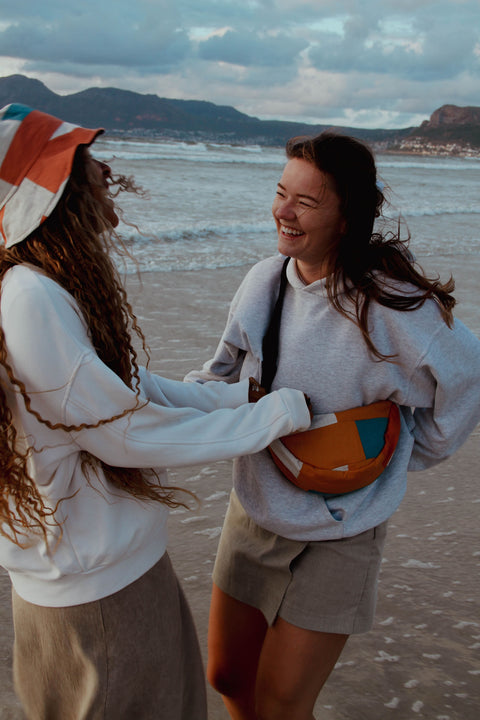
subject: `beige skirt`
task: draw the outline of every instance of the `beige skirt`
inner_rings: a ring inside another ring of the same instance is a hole
[[[238,600],[261,610],[270,626],[278,615],[295,626],[316,631],[346,634],[355,634],[369,631],[374,621],[380,565],[386,537],[387,522],[354,537],[331,541],[301,542],[287,539],[261,528],[247,515],[236,494],[232,491],[219,545],[213,576],[214,583],[224,592]]]
[[[15,633],[14,656],[14,681],[16,690],[28,720],[207,720],[206,693],[203,667],[196,634],[190,611],[167,554],[141,578],[117,593],[95,602],[63,608],[40,607],[26,602],[13,591],[13,614]]]

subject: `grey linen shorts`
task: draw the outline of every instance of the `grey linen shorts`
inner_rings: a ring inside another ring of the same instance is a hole
[[[14,684],[27,718],[33,720],[131,720],[138,718],[144,720],[207,720],[205,679],[197,638],[190,610],[166,553],[154,567],[136,581],[114,594],[97,601],[69,607],[42,607],[26,602],[13,590],[13,613],[15,632],[14,659]]]
[[[222,591],[238,600],[261,610],[270,626],[278,616],[295,626],[316,631],[345,634],[356,634],[366,632],[372,627],[375,613],[379,573],[386,536],[387,522],[353,537],[330,541],[300,542],[282,537],[260,527],[247,515],[236,494],[232,492],[219,544],[212,580]]]

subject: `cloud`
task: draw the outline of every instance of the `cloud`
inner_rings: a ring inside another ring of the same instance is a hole
[[[305,40],[284,34],[262,36],[255,32],[239,32],[229,29],[224,35],[212,37],[199,44],[199,57],[204,60],[223,62],[246,66],[270,67],[290,65],[298,63],[300,59],[300,52],[308,46]]]
[[[443,103],[477,105],[480,68],[479,0],[341,0],[178,0],[81,0],[0,0],[0,76],[20,71],[44,81],[53,91],[72,92],[96,85],[107,85],[169,97],[200,99],[233,106],[254,116],[322,122],[348,120],[350,124],[402,127],[426,118]]]
[[[308,54],[309,59],[315,69],[339,72],[373,73],[387,74],[397,78],[425,81],[451,78],[463,71],[480,72],[480,59],[475,54],[475,48],[480,36],[479,30],[480,24],[466,25],[462,16],[453,14],[448,23],[434,15],[426,19],[421,13],[401,23],[396,17],[368,22],[365,16],[352,16],[346,21],[343,34],[320,32],[312,41]],[[402,32],[394,32],[395,22]]]
[[[47,22],[42,21],[42,16],[35,13],[8,25],[0,34],[1,54],[12,57],[20,57],[28,61],[51,65],[52,69],[62,62],[71,67],[75,65],[88,67],[106,65],[143,68],[147,71],[156,72],[179,65],[191,53],[191,44],[186,31],[178,28],[171,17],[169,21],[156,15],[152,17],[133,15],[129,4],[120,3],[115,7],[119,12],[112,14],[111,8],[96,11],[94,24],[87,6],[80,4],[79,10],[68,14],[61,14]],[[36,10],[40,11],[40,6],[35,5]]]

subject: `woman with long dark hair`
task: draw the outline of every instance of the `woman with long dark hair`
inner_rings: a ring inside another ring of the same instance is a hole
[[[181,489],[168,486],[164,468],[212,461],[257,451],[281,435],[309,427],[310,415],[303,392],[287,389],[255,403],[255,387],[247,380],[234,386],[212,383],[203,387],[157,377],[139,364],[132,336],[147,348],[110,253],[121,248],[115,229],[119,222],[113,198],[119,190],[136,190],[129,178],[113,178],[109,166],[96,160],[88,150],[101,130],[84,129],[14,103],[0,110],[0,399],[0,562],[9,572],[13,587],[14,653],[14,684],[28,720],[137,719],[201,720],[206,718],[205,686],[201,658],[190,612],[166,552],[168,509],[188,500]]]
[[[374,618],[378,578],[388,519],[399,506],[406,489],[407,470],[421,470],[436,464],[457,450],[480,419],[480,341],[453,316],[453,283],[428,278],[415,263],[407,243],[378,224],[385,199],[371,150],[355,138],[326,132],[314,138],[294,138],[287,145],[287,160],[272,207],[280,254],[261,261],[249,271],[233,300],[227,325],[214,358],[186,378],[191,381],[225,380],[233,382],[250,375],[269,388],[296,387],[312,398],[313,429],[234,462],[234,485],[215,563],[210,617],[208,678],[221,694],[232,718],[239,720],[311,720],[316,698],[339,657],[350,634],[369,631]],[[384,436],[378,444],[378,427]]]

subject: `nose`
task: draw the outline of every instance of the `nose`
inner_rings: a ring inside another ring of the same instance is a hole
[[[293,203],[289,199],[285,198],[276,198],[273,205],[273,213],[277,220],[284,219],[294,219],[296,215],[295,209]]]

